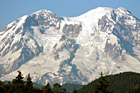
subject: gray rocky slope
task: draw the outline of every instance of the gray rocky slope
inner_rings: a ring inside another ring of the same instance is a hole
[[[7,25],[0,33],[0,76],[2,80],[10,80],[14,78],[17,74],[16,70],[21,70],[25,78],[29,72],[30,73],[33,81],[42,84],[44,84],[49,81],[53,84],[53,83],[57,82],[62,84],[67,83],[74,83],[85,84],[93,80],[98,77],[100,72],[104,72],[104,74],[112,74],[121,72],[126,71],[131,71],[140,72],[140,20],[132,15],[130,12],[123,8],[114,9],[103,7],[99,7],[77,17],[60,17],[56,15],[50,11],[46,10],[41,10],[34,13],[30,15],[26,15]]]

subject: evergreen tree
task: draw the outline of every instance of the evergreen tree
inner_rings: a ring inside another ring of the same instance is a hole
[[[5,92],[3,93],[12,93],[9,91],[14,89],[12,89],[12,85],[10,81],[9,80],[7,84],[4,84],[4,90]]]
[[[33,84],[31,80],[30,74],[28,74],[27,81],[26,80],[26,85],[27,93],[33,93]]]
[[[95,89],[95,93],[110,93],[107,91],[108,83],[103,76],[103,73],[101,72],[99,80],[99,85],[97,85]]]
[[[78,93],[76,89],[75,90],[75,86],[72,93]]]
[[[21,71],[16,71],[18,72],[18,76],[14,79],[12,80],[12,84],[10,85],[10,89],[7,91],[10,93],[25,93],[26,91],[23,79],[24,79],[23,75],[22,75]]]
[[[140,93],[140,85],[138,84],[135,85],[129,88],[130,89],[126,92],[129,93]]]
[[[12,81],[13,84],[16,84],[21,83],[19,84],[24,84],[23,78],[24,80],[24,78],[20,70],[16,71],[18,72],[18,76],[14,79]]]
[[[90,88],[88,91],[88,93],[93,93],[93,88]]]
[[[40,88],[34,87],[33,89],[33,93],[42,93],[42,90]]]
[[[0,93],[4,93],[4,84],[0,79]]]
[[[109,75],[102,77],[109,82],[108,84],[109,86],[107,88],[108,91],[112,93],[140,93],[140,73],[130,72],[122,72],[124,73],[120,73],[113,75]],[[99,79],[97,79],[88,84],[83,86],[80,90],[77,91],[80,93],[89,93],[87,92],[91,93],[95,93],[95,89],[97,92],[97,84],[99,87]],[[94,90],[91,92],[89,92],[91,88],[92,89]]]
[[[59,83],[55,83],[53,86],[53,92],[56,93],[62,93],[61,86]]]
[[[47,85],[45,85],[42,89],[43,93],[52,93],[52,91],[49,83],[48,81]]]

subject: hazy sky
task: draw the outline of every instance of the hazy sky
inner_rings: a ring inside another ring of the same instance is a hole
[[[42,9],[46,9],[51,11],[55,13],[56,15],[61,16],[65,16],[69,17],[78,16],[88,11],[97,7],[110,7],[115,9],[119,7],[123,7],[130,11],[131,11],[132,14],[140,19],[140,0],[0,0],[0,30],[2,30],[2,28],[11,22],[25,15],[28,15],[32,13]]]

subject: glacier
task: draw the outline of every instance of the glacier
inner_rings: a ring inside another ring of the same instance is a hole
[[[82,84],[86,84],[99,77],[99,73],[102,72],[106,75],[118,73],[128,71],[140,72],[140,20],[134,16],[126,9],[121,7],[117,9],[114,9],[106,7],[98,7],[98,8],[91,10],[88,12],[76,17],[60,17],[48,10],[43,9],[36,12],[30,15],[26,15],[20,18],[6,26],[0,33],[0,80],[11,80],[18,74],[16,70],[20,70],[23,74],[25,78],[30,74],[33,81],[43,85],[47,83],[48,81],[52,84],[57,82],[61,84],[70,83]]]

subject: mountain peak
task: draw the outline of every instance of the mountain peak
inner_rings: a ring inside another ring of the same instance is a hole
[[[104,72],[106,76],[106,74],[112,74],[125,71],[133,71],[140,72],[140,56],[136,56],[140,54],[140,43],[139,39],[140,33],[140,20],[135,20],[135,17],[130,14],[126,9],[122,8],[114,9],[106,7],[99,7],[90,11],[80,16],[71,18],[61,17],[65,19],[61,21],[61,18],[50,11],[43,9],[36,12],[28,16],[25,16],[19,19],[8,25],[4,31],[0,32],[0,80],[12,80],[16,75],[16,70],[21,70],[25,78],[30,72],[33,81],[44,85],[48,81],[52,84],[57,82],[62,84],[72,82],[70,83],[86,84],[92,80],[97,78],[100,72]]]
[[[35,12],[32,14],[31,15],[37,14],[35,15],[40,15],[45,14],[43,15],[48,14],[54,14],[54,13],[48,10],[44,9],[40,10],[36,12]]]
[[[121,10],[126,11],[128,10],[123,7],[119,7],[118,10]]]
[[[98,7],[94,9],[93,9],[82,15],[80,16],[82,17],[91,16],[101,14],[103,14],[112,10],[114,10],[112,8],[104,7]]]
[[[116,9],[117,10],[124,14],[127,14],[125,13],[129,14],[130,12],[130,14],[132,13],[123,7],[118,7],[120,8]]]
[[[108,10],[112,10],[112,8],[108,7],[98,7],[94,9],[101,9]]]
[[[53,13],[51,11],[44,9],[37,11],[39,13]]]

